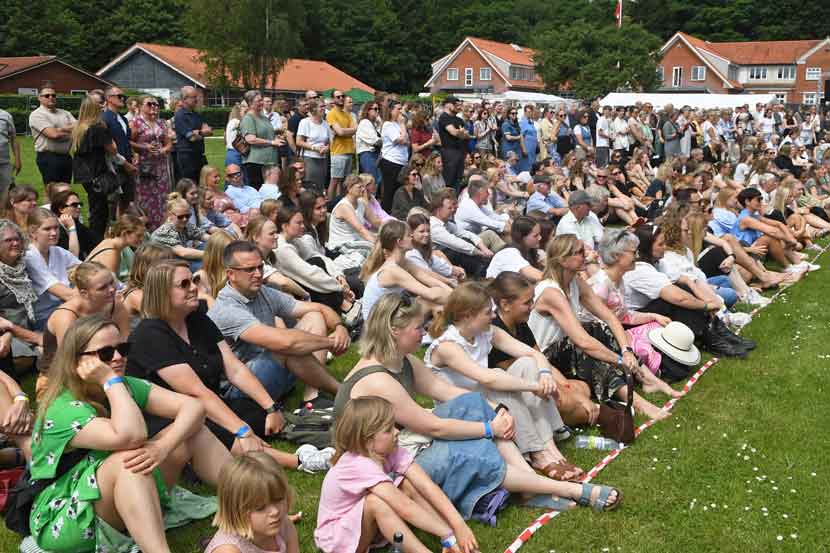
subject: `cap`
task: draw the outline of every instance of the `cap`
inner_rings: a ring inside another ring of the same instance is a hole
[[[578,205],[587,204],[593,204],[594,202],[593,198],[589,194],[583,190],[576,190],[569,195],[568,202],[569,207],[573,207]]]
[[[442,103],[442,105],[445,105],[449,103],[457,103],[461,101],[459,98],[452,96],[447,96]]]

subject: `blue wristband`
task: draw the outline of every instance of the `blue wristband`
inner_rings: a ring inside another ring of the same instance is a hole
[[[485,430],[485,434],[484,437],[489,439],[493,439],[493,435],[491,426],[490,421],[484,421]]]
[[[617,363],[618,365],[622,365],[623,361],[623,355],[619,355],[618,358]]]
[[[452,533],[447,536],[441,540],[441,544],[443,548],[447,549],[451,548],[457,544],[457,540],[454,534]]]
[[[248,433],[251,429],[249,425],[245,424],[244,424],[236,431],[235,436],[238,438],[244,438]]]
[[[124,383],[125,381],[124,377],[120,376],[116,376],[107,380],[103,385],[104,391],[108,391],[113,385],[120,383]]]

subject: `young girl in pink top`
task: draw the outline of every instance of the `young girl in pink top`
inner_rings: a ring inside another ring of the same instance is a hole
[[[291,505],[293,493],[282,468],[271,456],[263,452],[248,452],[227,462],[220,471],[217,490],[218,508],[213,523],[219,529],[203,553],[299,553],[299,542],[297,532],[288,514]]]
[[[324,479],[319,504],[315,543],[325,553],[365,553],[370,546],[386,540],[391,542],[396,532],[403,534],[403,550],[407,553],[429,553],[430,549],[423,545],[409,528],[409,523],[441,539],[442,553],[472,553],[478,551],[478,545],[472,532],[443,492],[413,460],[412,456],[398,445],[392,405],[385,399],[377,397],[362,397],[349,401],[337,423],[335,437],[336,453],[332,460],[332,467]]]

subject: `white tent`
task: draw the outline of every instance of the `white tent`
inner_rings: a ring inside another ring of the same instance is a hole
[[[491,102],[500,101],[514,102],[521,105],[530,104],[552,105],[557,104],[569,104],[576,101],[574,100],[566,99],[555,95],[532,92],[512,91],[508,91],[500,94],[488,93],[457,93],[452,95],[464,101],[474,101],[487,100]]]
[[[610,93],[599,102],[603,106],[631,106],[637,103],[651,103],[655,109],[660,110],[667,104],[672,104],[676,109],[686,105],[696,109],[734,108],[739,106],[748,105],[753,109],[758,102],[766,104],[776,101],[775,94],[739,94],[675,93]]]

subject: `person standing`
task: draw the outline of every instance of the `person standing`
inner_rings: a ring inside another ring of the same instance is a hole
[[[535,106],[531,104],[526,104],[523,109],[523,116],[519,122],[520,129],[522,140],[521,139],[522,152],[517,169],[518,172],[531,171],[533,164],[536,160],[538,144],[538,136],[535,124]]]
[[[258,191],[264,181],[263,171],[265,167],[279,165],[277,148],[285,144],[282,138],[276,137],[275,130],[265,115],[262,110],[263,101],[260,92],[255,90],[249,90],[245,95],[245,100],[250,109],[241,119],[239,131],[250,146],[248,153],[243,156],[244,160],[243,166],[248,184]]]
[[[409,135],[400,115],[401,105],[398,100],[390,100],[383,118],[384,120],[381,130],[382,145],[381,150],[381,158],[379,166],[382,176],[382,206],[385,211],[390,212],[396,190],[399,186],[398,176],[409,160]],[[461,158],[463,166],[463,152]]]
[[[198,101],[198,94],[195,88],[191,86],[186,86],[181,89],[181,101],[179,109],[175,113],[175,122],[177,157],[180,177],[198,181],[201,167],[208,164],[205,154],[204,138],[213,134],[211,127],[204,123],[200,115],[194,111]]]
[[[105,92],[105,100],[106,104],[102,115],[102,119],[109,129],[112,137],[115,142],[118,155],[113,159],[121,188],[121,193],[119,197],[119,211],[124,212],[134,200],[135,192],[135,179],[137,175],[137,168],[132,164],[133,156],[133,151],[130,141],[130,131],[129,122],[120,112],[126,105],[127,96],[117,87],[108,87]]]
[[[598,120],[596,130],[597,134],[596,147],[596,163],[597,167],[603,167],[607,166],[609,160],[612,130],[611,106],[603,106],[602,111],[602,115]]]
[[[465,156],[467,151],[466,142],[470,137],[465,127],[464,121],[456,115],[458,99],[451,96],[445,99],[443,103],[443,112],[438,120],[438,131],[441,144],[441,153],[443,165],[443,175],[446,185],[453,188],[458,192],[460,188],[464,167]]]
[[[147,225],[152,231],[165,221],[165,197],[170,189],[170,179],[168,157],[172,146],[168,137],[165,124],[158,118],[159,110],[159,102],[152,96],[147,95],[140,98],[140,111],[130,122],[132,144],[139,156],[138,166],[139,172],[136,190],[136,198],[138,205],[147,215]]]
[[[57,108],[57,94],[51,84],[40,88],[39,97],[40,106],[29,115],[29,122],[36,152],[36,161],[44,184],[51,182],[72,182],[72,160],[69,154],[72,132],[77,120],[70,112]]]
[[[341,186],[344,178],[351,173],[352,160],[355,154],[355,147],[354,136],[358,127],[354,123],[350,112],[344,111],[345,96],[343,92],[336,89],[333,93],[334,106],[327,115],[326,120],[332,132],[330,155],[331,165],[331,178],[328,188],[327,196],[330,201],[342,194]]]
[[[19,142],[16,139],[16,131],[12,116],[4,110],[0,109],[0,195],[4,194],[14,181],[14,176],[18,175],[22,168],[22,161]],[[14,165],[11,164],[11,153],[14,152]],[[15,171],[12,175],[12,167]]]

